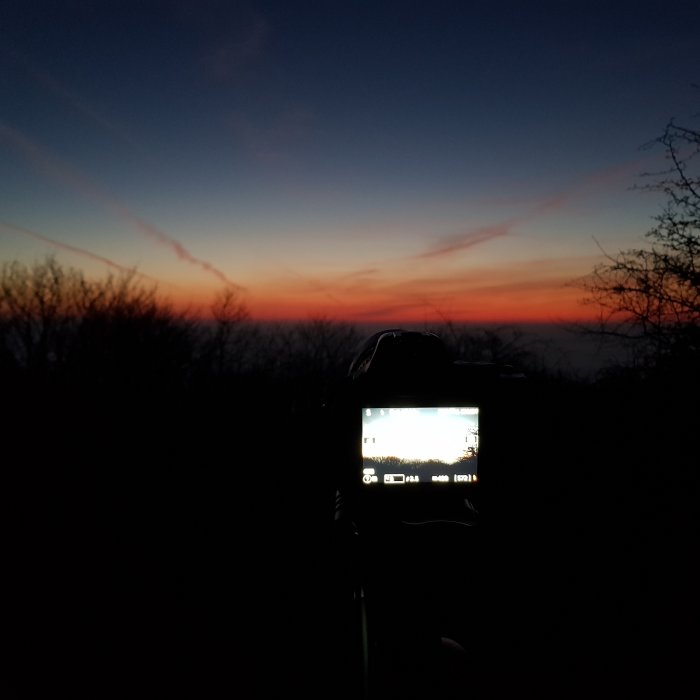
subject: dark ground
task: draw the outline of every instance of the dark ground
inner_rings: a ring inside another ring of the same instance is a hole
[[[337,552],[333,541],[333,454],[313,455],[307,414],[282,411],[272,431],[237,410],[250,396],[133,394],[82,394],[24,387],[3,400],[3,527],[5,671],[1,680],[6,698],[93,698],[342,697],[351,683],[335,665],[345,634],[333,566]],[[680,390],[620,385],[600,387],[536,386],[529,396],[521,434],[507,437],[511,457],[482,499],[479,531],[450,541],[439,590],[460,597],[449,631],[469,651],[470,667],[456,697],[589,697],[593,692],[626,697],[683,697],[696,685],[698,611],[697,592],[698,415],[695,395],[682,402]],[[275,393],[254,400],[259,410],[274,404]],[[436,566],[436,552],[423,549],[427,569]]]

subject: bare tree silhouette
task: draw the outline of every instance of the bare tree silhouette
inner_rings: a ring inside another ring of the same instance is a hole
[[[50,255],[42,262],[29,267],[18,262],[5,263],[0,270],[0,317],[2,321],[0,343],[5,360],[13,362],[18,368],[43,372],[65,359],[68,336],[75,326],[75,319],[79,312],[81,295],[85,281],[81,273],[71,268],[65,269]]]
[[[211,336],[206,344],[213,371],[220,376],[230,374],[239,374],[248,364],[255,331],[250,321],[250,312],[242,297],[241,289],[229,284],[217,294],[211,307],[214,324]]]
[[[61,377],[74,383],[83,381],[94,387],[106,382],[124,387],[155,380],[167,373],[173,378],[184,375],[191,357],[193,339],[191,324],[158,296],[156,287],[143,285],[134,272],[106,276],[102,279],[88,279],[80,270],[62,267],[52,255],[32,265],[13,262],[4,264],[0,271],[0,354],[4,363],[35,378]]]
[[[345,376],[351,360],[361,337],[356,327],[352,324],[320,316],[295,324],[279,333],[277,338],[276,345],[282,373],[290,377],[294,384],[304,385],[323,394],[332,383]]]
[[[446,320],[442,324],[430,330],[440,336],[454,358],[472,362],[484,362],[512,366],[515,370],[526,373],[531,377],[564,379],[565,374],[569,376],[561,366],[561,352],[556,350],[551,342],[524,331],[514,326],[478,327]]]
[[[635,358],[642,366],[660,368],[680,363],[687,368],[696,363],[700,349],[700,172],[698,168],[700,148],[700,131],[671,122],[652,145],[662,145],[670,167],[661,172],[645,174],[656,180],[640,189],[664,193],[666,202],[660,214],[655,217],[656,224],[646,235],[649,247],[624,250],[614,254],[605,253],[606,260],[594,268],[592,273],[577,283],[587,294],[585,301],[600,308],[598,324],[593,330],[596,334],[621,339],[633,347]]]

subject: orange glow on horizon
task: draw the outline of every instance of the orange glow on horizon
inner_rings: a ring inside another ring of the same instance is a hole
[[[361,296],[348,300],[313,299],[297,294],[261,296],[241,292],[240,301],[248,308],[252,321],[273,322],[293,322],[319,317],[354,323],[420,324],[450,321],[460,323],[545,323],[593,321],[596,317],[596,308],[581,303],[582,291],[572,288],[546,288],[533,284],[531,290],[525,285],[514,285],[509,291],[506,287],[490,290],[478,290],[461,298],[445,300],[444,303],[424,301],[408,297],[402,300]],[[199,289],[170,298],[174,310],[202,320],[211,319],[215,293]]]
[[[361,324],[433,324],[448,321],[460,323],[545,323],[593,321],[597,316],[597,307],[582,304],[585,291],[571,283],[597,263],[596,258],[574,256],[519,261],[501,266],[482,266],[465,269],[430,266],[401,265],[338,271],[334,275],[314,276],[294,272],[261,279],[248,287],[235,288],[240,302],[246,306],[252,320],[290,322],[320,317]],[[212,306],[223,287],[191,285],[174,289],[173,308],[203,319],[212,318]]]

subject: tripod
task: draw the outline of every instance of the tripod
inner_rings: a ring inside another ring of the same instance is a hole
[[[350,679],[344,689],[349,700],[448,698],[464,696],[471,656],[463,644],[468,644],[470,596],[474,596],[474,590],[469,584],[469,566],[476,566],[476,513],[471,504],[462,502],[461,508],[443,511],[441,519],[430,515],[427,509],[364,513],[356,517],[344,509],[342,496],[338,496],[336,507],[336,536],[341,564],[339,594],[344,612],[343,639],[339,647],[343,658],[341,670]]]

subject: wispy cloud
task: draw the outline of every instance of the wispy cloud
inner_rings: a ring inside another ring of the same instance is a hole
[[[476,228],[459,234],[444,237],[433,246],[424,251],[412,257],[416,259],[428,259],[446,256],[469,249],[494,239],[509,235],[513,229],[520,221],[516,219],[512,219],[500,223]]]
[[[53,154],[17,130],[0,122],[0,138],[14,148],[40,172],[50,178],[70,187],[84,196],[98,202],[143,236],[168,249],[175,254],[178,259],[203,270],[227,285],[236,285],[221,270],[207,261],[195,256],[180,242],[166,232],[135,214],[123,203]]]
[[[443,237],[436,243],[425,251],[414,256],[415,259],[428,259],[448,256],[483,244],[495,239],[510,236],[517,227],[534,220],[549,213],[555,212],[566,204],[575,193],[573,191],[558,193],[535,204],[530,211],[522,215],[491,224],[470,229],[458,234]]]
[[[261,119],[252,117],[241,111],[232,114],[229,120],[229,126],[235,139],[256,158],[260,161],[276,164],[287,157],[292,148],[305,140],[310,132],[313,116],[310,110],[300,106],[283,108],[276,116]]]
[[[270,33],[270,27],[265,18],[256,14],[249,22],[226,38],[222,40],[202,57],[201,62],[206,72],[213,78],[217,80],[227,80],[237,78],[263,55]]]
[[[27,55],[13,48],[0,45],[0,49],[15,63],[20,65],[36,84],[41,86],[44,90],[56,96],[65,104],[108,134],[115,140],[121,143],[140,150],[140,147],[124,127],[108,117],[86,99],[57,79],[44,68],[37,65],[34,59],[30,59]]]
[[[459,233],[441,237],[422,252],[412,256],[411,259],[420,260],[447,257],[486,243],[492,240],[511,235],[520,226],[563,209],[575,198],[621,177],[629,178],[633,168],[638,169],[642,160],[637,160],[610,167],[596,172],[577,181],[568,188],[555,193],[548,197],[530,204],[529,209],[522,214],[495,223],[468,229]]]
[[[374,306],[366,309],[362,308],[355,309],[352,315],[353,320],[367,322],[375,321],[379,322],[388,319],[397,319],[399,323],[402,316],[426,309],[424,301],[407,301],[409,302],[396,303],[383,306]]]
[[[334,292],[332,286],[313,277],[301,273],[296,270],[292,269],[287,266],[283,267],[284,272],[296,278],[301,283],[295,287],[301,289],[302,293],[310,292],[315,295],[319,294],[323,295],[336,305],[344,306],[345,304]]]
[[[0,220],[0,228],[4,230],[40,241],[49,245],[57,249],[76,254],[87,259],[102,263],[111,268],[121,272],[134,273],[145,279],[158,282],[157,279],[121,264],[114,261],[106,257],[95,253],[86,249],[68,244],[49,237],[27,228],[8,223]]]
[[[357,270],[352,271],[341,276],[341,279],[348,280],[358,278],[364,279],[371,276],[375,275],[380,272],[380,268],[373,267],[371,268],[365,268]]]
[[[335,276],[324,276],[309,282],[290,284],[288,280],[278,280],[259,289],[258,307],[265,317],[292,317],[301,313],[318,312],[364,322],[370,321],[399,323],[405,320],[430,322],[440,318],[450,318],[455,320],[542,321],[581,315],[577,291],[568,286],[569,281],[596,262],[598,256],[571,256],[523,261],[503,266],[479,267],[457,271],[447,274],[419,274],[400,271],[359,270]]]

